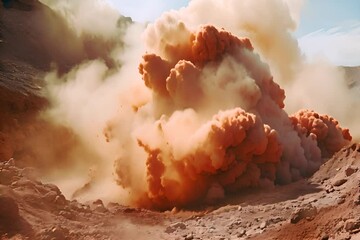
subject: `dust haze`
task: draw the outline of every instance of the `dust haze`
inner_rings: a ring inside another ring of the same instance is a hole
[[[254,187],[270,188],[275,184],[286,184],[311,175],[320,167],[324,160],[359,136],[355,124],[359,117],[353,110],[358,97],[356,88],[350,88],[346,82],[342,71],[325,61],[307,62],[292,34],[298,24],[302,1],[261,0],[256,2],[250,0],[238,1],[192,0],[186,8],[165,13],[153,23],[145,24],[130,22],[103,1],[47,1],[43,2],[59,13],[77,36],[90,36],[101,39],[107,46],[99,57],[83,61],[64,73],[60,73],[56,68],[45,76],[47,85],[44,93],[50,101],[50,107],[42,113],[42,118],[55,125],[67,128],[77,139],[67,150],[72,164],[56,170],[50,168],[44,178],[57,184],[67,196],[83,200],[99,198],[130,205],[163,210],[175,207],[187,207],[203,203],[212,203],[245,188]]]

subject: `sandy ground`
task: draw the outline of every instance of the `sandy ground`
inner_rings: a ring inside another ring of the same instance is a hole
[[[100,200],[88,203],[80,203],[75,200],[67,200],[55,185],[40,182],[34,177],[36,170],[32,168],[17,168],[13,159],[0,163],[0,231],[3,239],[187,239],[360,239],[360,221],[359,217],[360,209],[360,170],[360,145],[355,144],[344,149],[326,163],[321,168],[312,178],[284,186],[276,186],[270,190],[253,190],[241,193],[226,199],[214,206],[204,206],[200,209],[186,210],[173,209],[167,212],[156,212],[143,209],[132,208],[113,203],[105,204]]]

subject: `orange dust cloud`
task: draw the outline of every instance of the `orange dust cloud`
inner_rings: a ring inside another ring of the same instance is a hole
[[[182,207],[203,202],[210,202],[223,197],[225,193],[238,191],[243,188],[265,186],[269,183],[287,183],[309,175],[316,171],[322,162],[321,154],[332,154],[351,140],[348,130],[342,130],[334,119],[311,112],[302,112],[289,118],[284,109],[285,92],[273,80],[268,68],[254,52],[249,39],[240,39],[230,33],[211,26],[203,26],[198,32],[190,34],[177,43],[181,48],[181,54],[175,50],[177,45],[166,45],[166,31],[163,39],[164,49],[173,49],[159,54],[153,53],[145,54],[139,68],[145,84],[153,93],[152,105],[153,122],[136,135],[137,144],[144,150],[146,158],[146,190],[133,198],[138,205],[158,209],[168,209],[174,207]],[[180,31],[186,31],[184,24],[179,24]],[[124,176],[123,171],[118,171],[120,180]],[[195,126],[186,126],[187,123],[196,123]],[[124,187],[132,188],[131,184]]]

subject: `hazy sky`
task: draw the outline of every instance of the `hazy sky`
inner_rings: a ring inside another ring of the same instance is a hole
[[[349,66],[360,65],[360,0],[308,0],[303,9],[301,18],[299,28],[295,34],[298,38],[299,44],[301,48],[309,58],[325,57],[336,65],[347,65]]]
[[[300,47],[309,58],[326,58],[338,65],[360,65],[360,0],[306,0],[302,12],[298,29],[294,34],[298,39]],[[165,11],[172,9],[178,9],[188,4],[189,0],[149,0],[145,1],[135,0],[109,0],[124,15],[132,17],[136,21],[153,21]]]
[[[138,0],[109,0],[114,6],[118,8],[123,15],[130,16],[134,20],[143,22],[148,21],[152,21],[159,17],[162,13],[171,9],[178,9],[182,7],[187,6],[189,0],[144,0],[146,1]]]
[[[299,27],[297,34],[299,36],[322,29],[327,29],[335,27],[340,26],[348,25],[354,22],[360,23],[360,0],[307,0],[302,11],[301,21]]]

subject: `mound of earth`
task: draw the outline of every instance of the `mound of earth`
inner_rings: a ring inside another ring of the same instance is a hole
[[[149,234],[151,231],[152,237],[158,235],[159,231],[167,220],[165,215],[158,213],[152,213],[145,210],[128,208],[114,203],[110,203],[106,206],[99,200],[85,204],[77,202],[76,200],[70,201],[66,199],[57,186],[50,184],[45,184],[35,179],[35,169],[31,168],[19,168],[14,165],[14,159],[8,161],[0,163],[0,233],[1,239],[119,239],[119,236],[123,236],[123,239],[149,239]]]

